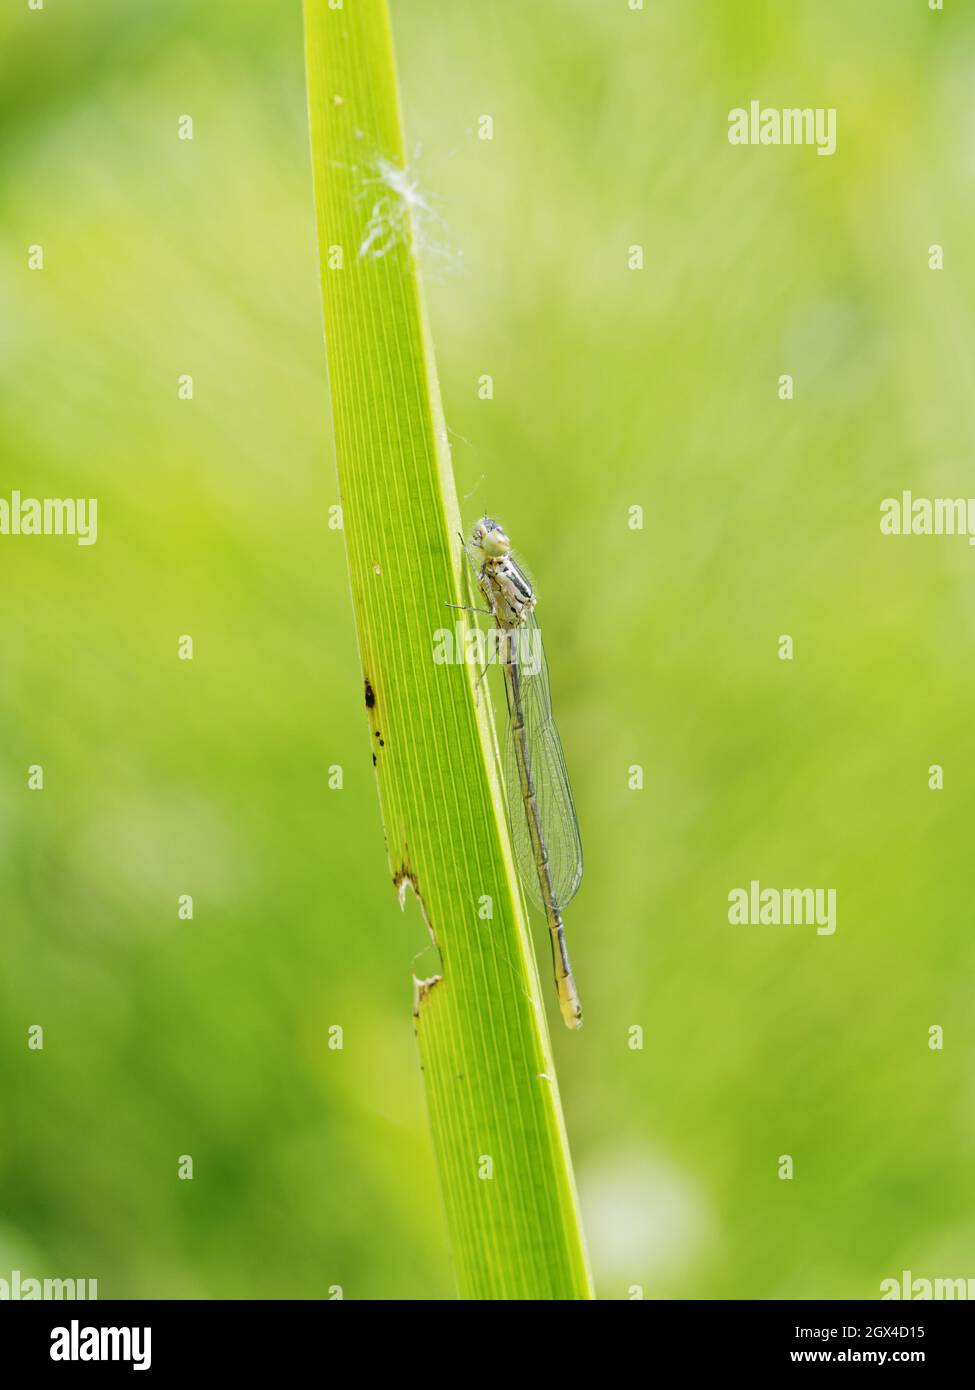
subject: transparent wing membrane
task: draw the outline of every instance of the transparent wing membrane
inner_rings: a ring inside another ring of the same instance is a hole
[[[531,900],[544,909],[538,867],[530,830],[516,728],[517,718],[512,689],[519,695],[526,737],[530,778],[557,907],[563,910],[578,890],[583,874],[583,856],[579,829],[559,735],[553,717],[548,676],[540,632],[532,613],[515,633],[517,645],[511,653],[514,659],[511,688],[506,681],[509,710],[509,725],[506,738],[504,767],[512,840],[519,873]]]

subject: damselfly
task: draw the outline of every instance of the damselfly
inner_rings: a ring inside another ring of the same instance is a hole
[[[469,542],[481,559],[480,566],[468,555],[499,632],[499,656],[503,670],[508,710],[508,727],[505,745],[504,771],[511,836],[520,877],[531,898],[544,911],[551,938],[556,987],[562,1016],[568,1028],[581,1027],[582,1013],[568,958],[562,912],[579,888],[583,871],[582,849],[575,809],[559,736],[554,722],[547,668],[535,615],[536,597],[530,581],[511,555],[511,543],[500,524],[484,516],[474,528]]]

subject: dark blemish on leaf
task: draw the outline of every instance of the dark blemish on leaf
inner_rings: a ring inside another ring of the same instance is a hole
[[[367,677],[365,680],[365,703],[367,708],[373,708],[375,704],[375,694],[370,681]]]
[[[373,754],[372,757],[372,763],[374,767],[377,765],[377,758],[375,754]]]

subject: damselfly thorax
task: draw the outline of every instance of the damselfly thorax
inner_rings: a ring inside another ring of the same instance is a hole
[[[479,576],[479,583],[492,608],[497,622],[504,627],[518,626],[524,621],[526,614],[534,608],[536,601],[532,585],[522,569],[510,555],[485,558]]]

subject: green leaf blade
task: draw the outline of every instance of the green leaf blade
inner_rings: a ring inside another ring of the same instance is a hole
[[[393,883],[402,891],[415,890],[441,957],[440,980],[416,986],[416,1027],[444,1203],[460,1293],[469,1298],[573,1299],[593,1296],[550,1046],[521,896],[516,884],[493,758],[493,738],[485,707],[476,708],[469,665],[434,662],[433,633],[456,622],[447,603],[462,604],[457,533],[460,521],[414,242],[415,195],[405,164],[392,42],[386,0],[349,0],[338,10],[323,0],[305,0],[310,127],[330,390],[345,535],[364,680],[372,693],[366,709]],[[478,915],[487,898],[493,913]]]

